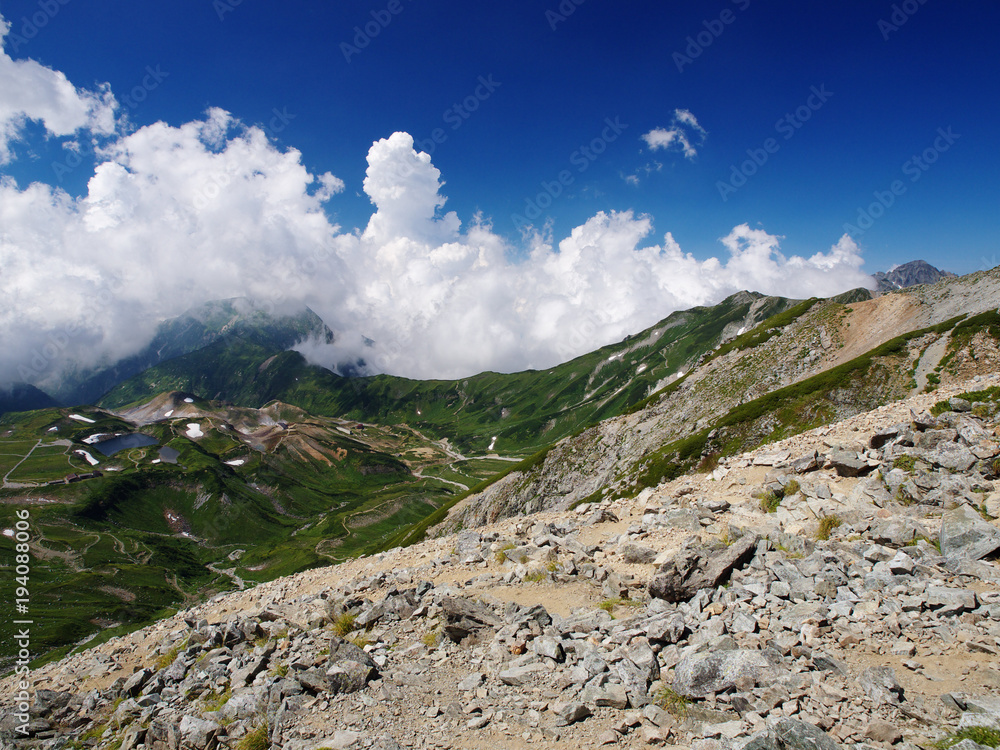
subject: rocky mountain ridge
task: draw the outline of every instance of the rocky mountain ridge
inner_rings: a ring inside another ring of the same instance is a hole
[[[722,461],[710,472],[684,476],[625,498],[521,517],[226,594],[139,631],[37,669],[28,676],[28,738],[19,737],[16,678],[4,679],[3,742],[20,747],[206,748],[536,748],[684,746],[699,750],[881,748],[914,749],[973,726],[981,738],[1000,724],[1000,573],[995,558],[1000,545],[998,476],[1000,377],[994,375],[914,396]],[[981,747],[965,738],[962,750]]]
[[[1000,348],[987,323],[976,320],[976,316],[990,317],[1000,304],[1000,268],[847,304],[833,300],[810,300],[778,317],[778,325],[767,322],[718,348],[677,382],[627,414],[604,421],[554,445],[530,470],[511,473],[479,494],[464,499],[438,528],[438,532],[479,525],[513,514],[549,509],[565,509],[595,494],[635,494],[635,480],[663,447],[708,430],[749,405],[760,404],[760,417],[739,427],[739,447],[775,440],[775,430],[792,432],[857,414],[923,389],[929,375],[936,383],[952,383],[995,371],[1000,362]],[[793,412],[784,424],[776,422],[775,413],[783,409]],[[772,395],[783,389],[789,396],[779,403]]]
[[[878,272],[872,275],[877,284],[877,291],[886,292],[923,284],[933,284],[947,278],[954,278],[956,274],[938,269],[922,260],[916,260],[896,266],[887,272]]]

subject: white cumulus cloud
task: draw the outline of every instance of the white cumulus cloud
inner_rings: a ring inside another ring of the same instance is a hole
[[[44,66],[33,60],[13,60],[4,49],[0,49],[0,165],[9,162],[11,158],[10,146],[19,136],[28,120],[40,122],[48,133],[57,136],[68,136],[85,129],[97,134],[108,135],[115,131],[115,100],[107,86],[91,91],[77,89],[63,73]],[[0,47],[10,31],[10,24],[0,15]]]
[[[81,92],[56,70],[0,55],[0,162],[11,157],[7,146],[26,119],[39,120],[51,134],[107,134],[85,194],[76,197],[43,182],[20,187],[11,177],[0,178],[0,262],[5,288],[0,300],[0,383],[25,380],[52,392],[66,374],[110,364],[145,347],[159,322],[212,299],[246,296],[278,311],[309,304],[337,334],[336,345],[305,342],[301,349],[313,361],[331,366],[363,359],[370,370],[422,378],[460,377],[483,371],[548,367],[648,327],[677,309],[716,302],[741,289],[794,297],[833,294],[870,283],[858,248],[846,235],[829,249],[806,258],[781,254],[778,237],[742,224],[721,240],[727,257],[701,260],[683,252],[669,232],[655,240],[652,217],[627,211],[600,212],[558,241],[541,230],[527,236],[527,247],[513,247],[479,214],[464,226],[455,212],[446,212],[442,176],[427,154],[416,150],[411,135],[398,132],[371,145],[363,186],[375,209],[365,227],[344,229],[331,222],[325,208],[345,187],[338,176],[310,173],[297,149],[279,149],[260,128],[248,127],[221,109],[210,109],[202,119],[177,125],[157,122],[125,135],[115,133],[111,92]],[[705,134],[689,111],[677,110],[673,124],[684,136],[646,140],[687,150]]]
[[[678,150],[688,159],[693,159],[697,154],[697,147],[702,146],[708,134],[690,111],[685,109],[676,109],[669,127],[663,128],[656,128],[646,133],[641,136],[651,150]]]

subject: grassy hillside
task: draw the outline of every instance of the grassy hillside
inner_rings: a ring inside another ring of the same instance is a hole
[[[792,307],[793,301],[741,292],[717,305],[675,313],[652,328],[551,369],[508,374],[486,373],[454,381],[416,381],[387,375],[346,379],[308,363],[296,352],[281,352],[244,340],[219,342],[151,369],[118,386],[100,404],[113,409],[169,389],[185,390],[257,408],[274,398],[303,408],[313,413],[387,424],[408,424],[435,438],[447,438],[463,453],[484,453],[491,444],[499,452],[527,454],[591,424],[617,414],[646,397],[719,344],[725,328],[742,326],[756,302],[754,323]]]
[[[43,654],[97,633],[107,635],[149,620],[164,608],[234,587],[236,580],[261,581],[341,560],[379,547],[399,529],[421,521],[461,488],[414,472],[443,465],[448,456],[410,431],[370,428],[355,436],[340,422],[312,417],[290,407],[271,407],[264,413],[193,400],[188,404],[178,394],[162,408],[184,414],[139,426],[98,409],[52,409],[8,415],[0,420],[0,470],[5,482],[0,494],[0,528],[13,529],[19,508],[31,512],[31,608],[37,619],[32,645]],[[107,458],[88,439],[95,435],[139,431],[157,440],[159,445],[125,450]],[[0,585],[13,591],[13,558],[6,555],[0,570]],[[0,625],[0,662],[11,654],[9,625]],[[176,464],[163,461],[160,446],[176,450]],[[456,471],[455,478],[484,471],[473,464]],[[87,475],[96,469],[101,475],[65,484],[67,475]],[[407,455],[419,455],[423,463],[403,462]],[[99,462],[95,467],[79,450]]]

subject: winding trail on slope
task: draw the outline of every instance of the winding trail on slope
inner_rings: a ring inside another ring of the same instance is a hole
[[[910,395],[916,395],[923,392],[928,383],[927,377],[938,365],[945,354],[950,340],[950,334],[942,334],[939,338],[926,347],[921,356],[917,365],[915,376],[916,385]]]

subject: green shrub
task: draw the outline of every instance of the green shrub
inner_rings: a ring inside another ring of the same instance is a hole
[[[993,748],[1000,747],[1000,730],[986,727],[969,727],[959,730],[934,744],[940,750],[944,750],[951,747],[961,741],[966,739],[970,739],[977,744]]]
[[[796,479],[792,479],[784,486],[783,491],[783,497],[790,497],[800,492],[801,488],[799,483]]]

